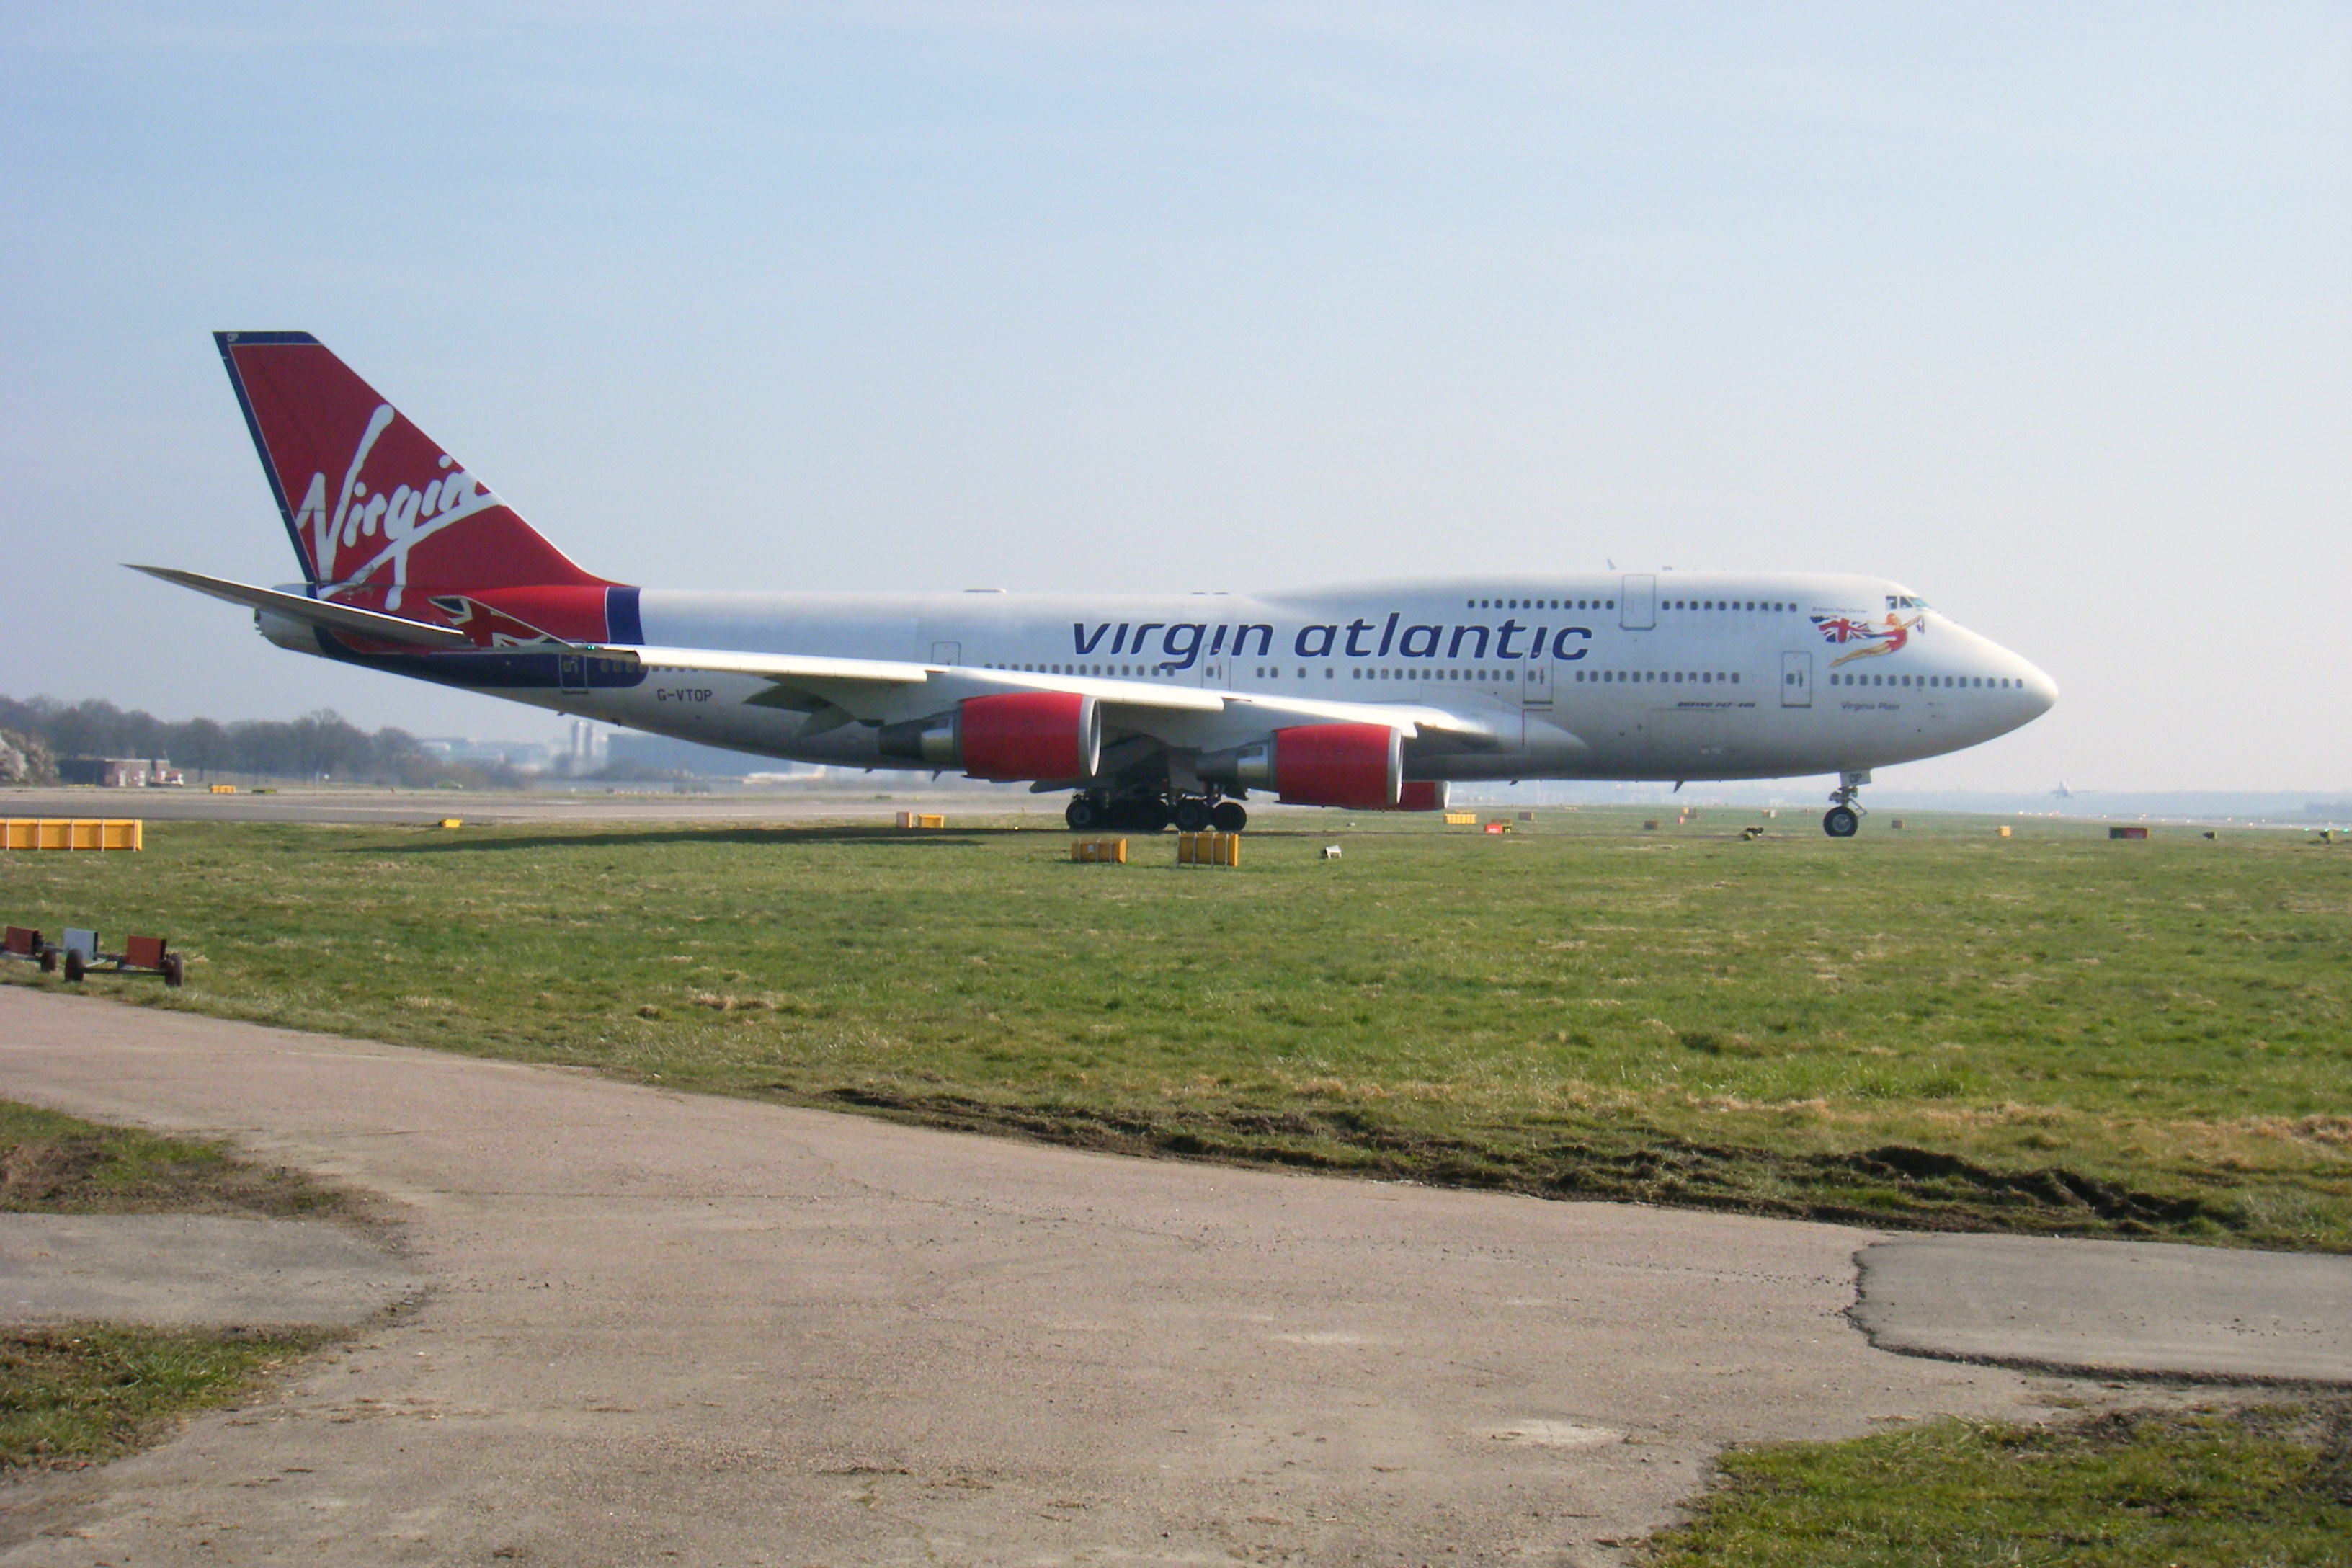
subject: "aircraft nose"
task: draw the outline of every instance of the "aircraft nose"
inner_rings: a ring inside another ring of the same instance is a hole
[[[2058,689],[2053,679],[2039,668],[2026,665],[2027,674],[2024,679],[2026,689],[2033,708],[2035,718],[2046,712],[2054,705],[2058,698]]]

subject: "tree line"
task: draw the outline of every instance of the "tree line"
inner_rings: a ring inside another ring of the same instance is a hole
[[[326,709],[289,721],[163,721],[140,710],[123,710],[100,699],[69,705],[44,696],[21,700],[0,696],[0,735],[12,731],[26,743],[16,747],[44,772],[61,757],[165,758],[192,775],[226,773],[300,780],[317,779],[416,787],[456,784],[476,787],[513,786],[520,779],[507,764],[450,763],[433,754],[407,731],[389,727],[369,733]]]

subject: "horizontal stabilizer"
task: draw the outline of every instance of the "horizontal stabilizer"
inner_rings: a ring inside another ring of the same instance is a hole
[[[462,631],[288,593],[237,584],[176,569],[126,563],[143,574],[233,603],[379,642],[393,642],[436,649],[470,649],[477,646]]]

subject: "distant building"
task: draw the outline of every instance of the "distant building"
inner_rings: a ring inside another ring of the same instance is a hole
[[[152,785],[175,785],[184,783],[184,775],[166,759],[111,758],[61,758],[55,763],[60,783],[119,788],[133,788]]]
[[[567,752],[563,762],[562,771],[575,777],[584,776],[604,764],[608,754],[608,733],[588,720],[574,719],[571,725]]]

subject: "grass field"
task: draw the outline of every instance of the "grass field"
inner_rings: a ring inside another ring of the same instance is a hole
[[[166,1434],[181,1415],[237,1397],[266,1373],[313,1349],[327,1335],[197,1329],[173,1331],[106,1324],[0,1328],[0,1472],[77,1467],[117,1457]],[[290,1171],[241,1163],[217,1143],[173,1139],[0,1101],[0,1211],[24,1213],[231,1213],[269,1217],[326,1217],[348,1215],[347,1197]]]
[[[182,1415],[237,1398],[265,1375],[314,1349],[324,1338],[315,1334],[204,1330],[166,1330],[112,1325],[75,1325],[67,1328],[0,1330],[0,1471],[77,1468],[119,1457],[164,1436]]]
[[[1700,1505],[1692,1525],[1654,1537],[1642,1561],[1654,1568],[2337,1568],[2352,1560],[2352,1406],[2335,1402],[2200,1410],[2116,1412],[2051,1428],[1947,1421],[1840,1443],[1781,1446],[1726,1456],[1718,1486]]]
[[[1065,834],[977,826],[919,833],[864,826],[393,828],[152,825],[144,854],[0,856],[0,914],[13,922],[164,931],[194,959],[186,990],[95,977],[89,988],[206,1012],[449,1049],[583,1064],[667,1083],[1145,1152],[1270,1161],[1443,1182],[1935,1226],[2168,1237],[2352,1250],[2352,848],[2296,834],[2162,830],[2148,843],[2109,842],[2096,826],[2029,822],[2002,840],[1985,819],[1872,820],[1861,840],[1831,843],[1809,818],[1716,811],[1647,833],[1636,813],[1551,811],[1497,837],[1404,818],[1270,818],[1235,870],[1177,869],[1170,841],[1139,841],[1129,867],[1068,864]]]

